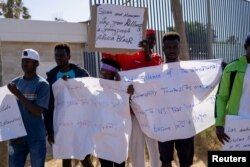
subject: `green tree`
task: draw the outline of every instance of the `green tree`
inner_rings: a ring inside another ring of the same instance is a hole
[[[31,16],[27,7],[23,5],[23,4],[22,0],[6,0],[8,1],[1,0],[0,3],[0,16],[2,15],[3,17],[8,18],[12,18],[19,19],[21,18],[26,19],[30,19],[31,17]]]
[[[3,1],[5,0],[0,0],[0,17],[3,16],[5,18],[12,18],[19,19],[21,18],[26,19],[30,19],[31,17],[31,16],[27,7],[23,5],[22,0],[11,0]],[[2,80],[2,59],[1,50],[0,53],[0,85],[1,87],[3,83]]]
[[[198,55],[202,55],[207,56],[208,49],[207,48],[207,41],[208,39],[207,28],[205,24],[196,21],[192,22],[188,22],[186,21],[185,23],[186,35],[188,43],[190,56],[194,57]],[[216,37],[215,31],[213,30],[212,29],[213,35],[212,41],[215,41]],[[175,31],[175,27],[169,27],[168,30],[171,31]]]
[[[226,41],[226,43],[233,44],[235,44],[239,42],[239,38],[237,36],[233,35],[232,35],[228,37]]]
[[[194,22],[185,22],[185,27],[187,31],[187,37],[191,54],[206,54],[207,52],[207,42],[208,38],[206,26],[196,21]]]

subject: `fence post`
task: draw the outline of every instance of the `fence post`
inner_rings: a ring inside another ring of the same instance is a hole
[[[182,6],[181,5],[180,0],[171,0],[171,8],[173,15],[175,25],[176,29],[176,31],[180,34],[181,40],[180,49],[181,51],[180,56],[181,60],[189,60],[189,53],[188,49],[186,33],[183,18]]]
[[[212,59],[213,57],[213,52],[212,48],[213,38],[212,28],[211,17],[211,5],[210,0],[207,0],[207,17],[208,21],[207,28],[207,36],[208,34],[207,40],[208,38],[207,43],[208,55],[208,59]]]

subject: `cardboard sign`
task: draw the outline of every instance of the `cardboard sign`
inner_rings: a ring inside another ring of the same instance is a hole
[[[223,146],[223,150],[232,151],[249,151],[250,149],[250,116],[240,116],[228,115],[226,116],[225,127],[225,133],[230,137],[230,141],[225,143]]]
[[[140,8],[121,6],[117,5],[103,4],[98,6],[93,6],[91,12],[91,19],[90,26],[88,30],[89,34],[88,35],[88,51],[97,51],[111,53],[134,52],[139,50],[138,43],[144,39],[147,20],[147,10],[144,8]]]
[[[5,86],[0,88],[0,134],[0,141],[4,141],[20,137],[27,135],[23,122],[18,105],[16,99],[16,97],[10,93],[7,87],[8,86]]]

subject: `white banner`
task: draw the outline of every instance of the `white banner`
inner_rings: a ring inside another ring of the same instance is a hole
[[[95,48],[110,48],[112,45],[112,48],[135,49],[139,49],[138,44],[142,39],[142,32],[144,17],[145,8],[126,7],[124,6],[106,4],[102,4],[97,7],[97,12],[96,35],[96,39]]]
[[[0,87],[0,133],[0,141],[4,141],[20,137],[27,135],[23,122],[18,105],[15,96],[11,94],[6,85],[5,87]]]
[[[92,154],[98,157],[120,163],[126,160],[128,156],[128,149],[131,130],[131,121],[129,105],[129,96],[127,93],[128,84],[121,82],[87,77],[89,78],[81,78],[71,79],[67,81],[59,80],[53,85],[53,89],[55,100],[54,127],[55,133],[55,143],[53,146],[53,152],[54,158],[66,159],[69,158],[83,159],[88,154]]]
[[[230,137],[230,141],[225,143],[223,146],[223,150],[232,151],[249,151],[250,149],[250,116],[240,116],[228,115],[226,116],[225,127],[225,133]]]
[[[122,79],[126,82],[133,82],[135,93],[132,97],[132,107],[139,122],[143,132],[150,137],[162,142],[177,139],[187,138],[193,136],[214,124],[214,109],[215,97],[222,72],[221,69],[221,60],[210,60],[206,61],[184,61],[156,66],[121,72],[120,73]]]

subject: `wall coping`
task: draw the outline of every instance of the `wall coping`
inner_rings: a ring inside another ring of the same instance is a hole
[[[12,19],[0,18],[0,41],[25,42],[57,42],[80,43],[86,43],[87,41],[87,23],[73,23],[67,22],[45,21],[30,20],[16,19]]]

